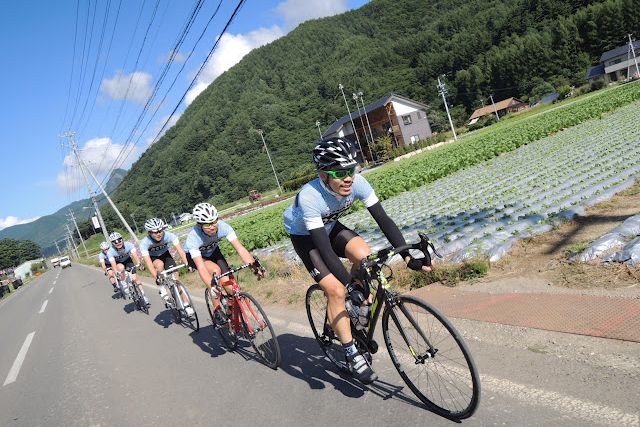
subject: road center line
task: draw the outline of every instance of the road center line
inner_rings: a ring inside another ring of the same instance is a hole
[[[48,300],[45,300],[39,312],[40,314],[44,312],[48,303]]]
[[[54,288],[52,288],[54,287],[50,288],[49,293],[50,295],[52,293]]]
[[[52,284],[53,285],[55,285],[57,280],[54,280]]]
[[[35,331],[28,334],[15,360],[3,385],[5,386],[11,383],[15,382],[16,379],[23,363],[26,355],[34,336]]]

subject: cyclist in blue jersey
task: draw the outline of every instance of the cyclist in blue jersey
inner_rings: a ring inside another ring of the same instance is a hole
[[[222,325],[225,321],[220,311],[220,295],[211,288],[213,274],[219,275],[230,270],[229,266],[219,247],[219,243],[223,238],[227,239],[234,248],[244,263],[253,264],[255,259],[242,244],[231,226],[218,218],[218,213],[215,207],[207,202],[196,204],[193,210],[193,214],[196,224],[187,236],[185,243],[189,265],[198,271],[200,277],[205,284],[212,297],[214,308],[214,317],[217,325]],[[252,271],[259,277],[263,277],[264,271],[255,266]],[[224,287],[229,278],[224,276],[219,282]],[[229,286],[228,291],[232,291]]]
[[[112,266],[114,265],[120,280],[124,280],[123,272],[125,268],[129,269],[140,266],[140,260],[135,249],[134,245],[129,242],[124,242],[120,233],[114,232],[109,236],[112,246],[108,251],[107,255]],[[141,283],[138,279],[136,274],[133,272],[132,277],[133,281],[138,287],[140,294],[141,294],[146,305],[150,307],[150,302],[145,294]]]
[[[151,218],[146,221],[144,226],[148,234],[140,243],[140,252],[151,275],[160,287],[159,293],[165,304],[169,295],[158,274],[162,271],[176,266],[176,262],[169,252],[169,244],[172,244],[176,249],[183,263],[188,264],[185,252],[183,250],[178,237],[174,234],[164,230],[168,227],[163,220],[159,218]],[[189,316],[193,315],[193,308],[189,306],[189,301],[187,295],[181,294],[182,301],[186,311]]]
[[[98,260],[102,269],[104,273],[108,278],[113,288],[113,292],[117,292],[118,290],[116,285],[116,281],[114,275],[112,266],[107,256],[107,252],[110,247],[109,242],[103,241],[100,245],[100,251],[98,255]]]
[[[356,174],[356,152],[352,143],[346,139],[332,138],[318,142],[313,151],[313,161],[319,176],[302,187],[293,204],[284,211],[284,225],[295,250],[311,275],[324,291],[327,297],[327,315],[333,329],[342,343],[350,370],[357,379],[366,384],[376,381],[377,376],[365,358],[359,354],[352,337],[349,318],[345,306],[346,286],[353,282],[352,274],[364,258],[371,254],[368,244],[355,232],[338,221],[356,200],[361,200],[393,247],[405,245],[405,240],[397,226],[386,213],[369,182],[361,175]],[[410,269],[427,272],[431,269],[419,259],[415,259],[407,252],[402,252],[402,256]],[[339,258],[348,258],[353,265],[351,274],[345,268]],[[366,305],[368,301],[356,301],[360,305]]]

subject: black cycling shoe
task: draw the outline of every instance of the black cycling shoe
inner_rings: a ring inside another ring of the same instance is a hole
[[[214,321],[216,329],[220,328],[226,325],[227,321],[226,315],[224,314],[220,308],[214,310]]]
[[[347,363],[352,376],[364,384],[367,385],[377,380],[378,376],[371,368],[365,357],[360,354],[357,354],[351,358],[347,357]]]

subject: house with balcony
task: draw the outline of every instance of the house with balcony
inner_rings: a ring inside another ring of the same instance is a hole
[[[588,81],[592,81],[596,79],[604,79],[607,84],[621,80],[625,80],[629,77],[634,76],[640,77],[640,41],[633,41],[633,52],[629,43],[611,50],[604,52],[601,56],[598,64],[591,67],[587,70],[586,77]]]
[[[392,138],[393,147],[399,147],[412,144],[422,139],[429,138],[433,134],[427,117],[427,106],[411,99],[395,94],[391,94],[377,100],[363,108],[358,109],[351,105],[351,117],[346,115],[337,120],[321,134],[323,138],[336,137],[346,138],[360,145],[358,150],[361,157],[371,161],[375,160],[375,154],[371,148],[372,143],[381,137],[388,135]]]

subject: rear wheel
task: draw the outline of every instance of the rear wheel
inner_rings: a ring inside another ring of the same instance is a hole
[[[281,354],[276,335],[270,322],[265,312],[255,298],[251,295],[244,292],[240,292],[236,301],[241,303],[240,314],[245,325],[245,329],[247,336],[255,350],[266,365],[275,370],[279,366],[281,359]]]
[[[230,321],[227,317],[226,313],[222,313],[226,320],[225,324],[222,326],[217,326],[214,315],[214,309],[213,300],[210,291],[207,289],[205,289],[205,299],[208,311],[210,315],[211,320],[215,329],[217,329],[227,349],[231,350],[235,349],[238,343],[238,338],[233,329]]]
[[[199,321],[197,313],[193,304],[191,296],[186,288],[182,283],[178,282],[177,286],[178,286],[181,291],[187,296],[188,305],[192,308],[193,314],[189,316],[185,309],[183,310],[186,322],[189,326],[189,327],[195,331],[199,331]]]
[[[336,334],[331,327],[328,321],[327,314],[327,300],[324,292],[317,283],[307,289],[305,304],[308,317],[313,333],[320,347],[329,360],[337,366],[341,370],[345,372],[350,372],[346,363],[343,347]]]
[[[403,295],[396,297],[390,308],[386,305],[382,320],[382,329],[385,342],[392,360],[399,374],[414,393],[430,410],[443,416],[454,419],[462,419],[470,417],[475,411],[478,405],[480,396],[480,384],[478,372],[470,352],[461,336],[445,316],[432,306],[418,298]]]

